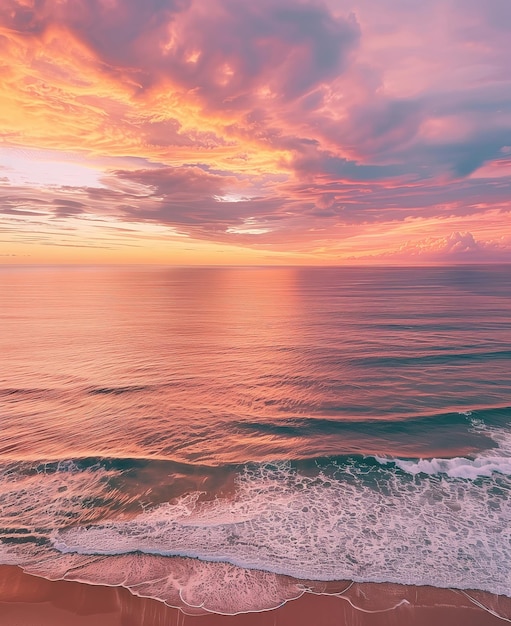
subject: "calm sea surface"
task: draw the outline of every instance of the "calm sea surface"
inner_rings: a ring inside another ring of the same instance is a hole
[[[217,597],[230,580],[240,609],[265,608],[290,596],[290,579],[380,581],[482,590],[511,596],[511,266],[448,268],[6,268],[0,270],[0,560],[50,578],[69,578],[102,584],[124,584],[137,593],[196,608],[213,588]]]

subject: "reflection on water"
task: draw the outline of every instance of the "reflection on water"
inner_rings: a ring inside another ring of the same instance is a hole
[[[0,563],[18,565],[48,578],[75,578],[97,584],[124,584],[134,593],[225,613],[272,607],[303,592],[303,578],[353,580],[453,587],[508,595],[510,548],[511,409],[511,274],[506,267],[420,268],[8,268],[0,268],[0,401],[2,436],[0,443]],[[366,594],[354,585],[350,602],[361,602]],[[246,592],[234,597],[231,587]]]
[[[385,452],[387,444],[399,452],[399,431],[386,442],[358,432],[357,443],[329,433],[272,432],[267,426],[301,418],[353,422],[359,420],[396,420],[507,406],[511,391],[510,274],[505,267],[401,269],[363,268],[179,268],[175,269],[3,268],[0,273],[2,295],[0,350],[3,356],[0,377],[5,434],[2,452],[15,457],[58,458],[62,455],[161,456],[178,460],[213,462],[335,454],[351,449]],[[432,443],[432,453],[456,443],[444,439]],[[417,440],[417,452],[425,453],[424,446]],[[414,453],[408,440],[403,451]]]

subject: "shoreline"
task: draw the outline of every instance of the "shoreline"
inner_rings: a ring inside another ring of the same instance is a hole
[[[466,592],[430,587],[416,587],[383,583],[358,583],[342,582],[318,584],[318,591],[307,591],[297,599],[289,600],[277,608],[256,612],[227,615],[196,610],[202,614],[189,615],[195,611],[191,607],[186,613],[154,599],[135,596],[125,587],[96,585],[72,581],[52,581],[25,573],[17,566],[0,565],[0,622],[8,626],[181,626],[353,626],[429,626],[433,623],[438,626],[502,626],[511,620],[511,598],[477,591]],[[477,603],[486,606],[488,610],[481,608]],[[502,616],[491,615],[490,610]]]

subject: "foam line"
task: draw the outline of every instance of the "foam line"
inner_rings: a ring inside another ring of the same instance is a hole
[[[391,464],[364,467],[354,462],[328,474],[310,477],[301,474],[286,463],[247,468],[239,475],[234,498],[203,502],[196,493],[153,508],[128,521],[63,529],[53,535],[53,547],[65,553],[110,555],[137,552],[164,556],[179,555],[210,561],[227,561],[239,566],[317,580],[351,580],[482,589],[502,594],[509,594],[508,564],[511,560],[511,482],[507,476],[497,473],[471,480],[439,474],[405,475]]]

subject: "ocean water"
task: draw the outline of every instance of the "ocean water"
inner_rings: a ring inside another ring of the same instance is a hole
[[[416,268],[100,268],[2,267],[0,276],[0,563],[18,565],[41,576],[128,587],[133,592],[198,612],[209,610],[228,613],[269,608],[329,581],[385,582],[478,590],[511,597],[511,266]]]

